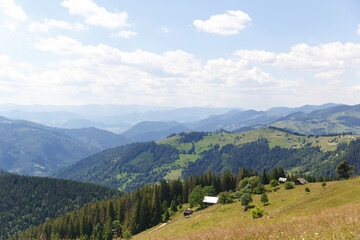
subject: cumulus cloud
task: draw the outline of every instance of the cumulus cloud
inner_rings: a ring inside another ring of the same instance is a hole
[[[76,15],[80,15],[85,18],[86,23],[91,25],[100,26],[112,29],[121,28],[131,26],[127,22],[128,15],[126,11],[120,12],[109,12],[104,8],[99,6],[92,0],[66,0],[61,3],[61,5],[69,9],[70,14]]]
[[[251,21],[250,16],[242,11],[238,10],[228,10],[226,13],[212,16],[208,19],[204,21],[202,20],[194,20],[193,25],[198,29],[210,33],[222,35],[232,35],[237,34],[248,25]]]
[[[112,34],[112,37],[116,37],[129,38],[133,36],[137,36],[138,35],[137,32],[136,32],[129,30],[123,30],[115,34]]]
[[[42,22],[44,23],[36,22],[34,22],[29,25],[28,27],[29,31],[34,32],[40,31],[43,32],[47,32],[52,28],[56,28],[68,30],[73,31],[79,31],[84,30],[87,28],[82,24],[78,23],[74,23],[74,24],[63,21],[62,21],[46,19]]]
[[[27,15],[26,14],[23,10],[21,6],[15,4],[13,0],[0,0],[0,10],[8,17],[14,20],[20,21],[24,21],[27,19]]]

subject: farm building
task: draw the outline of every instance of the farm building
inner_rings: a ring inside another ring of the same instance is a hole
[[[211,196],[205,196],[203,200],[203,203],[210,205],[216,204],[218,200],[218,196],[215,197]]]
[[[295,185],[303,185],[309,183],[303,178],[297,178],[296,182],[295,180]]]
[[[287,180],[287,178],[281,177],[277,180],[281,183],[285,183]]]
[[[185,209],[183,214],[185,215],[183,216],[188,216],[192,214],[193,212],[193,211],[189,209]]]

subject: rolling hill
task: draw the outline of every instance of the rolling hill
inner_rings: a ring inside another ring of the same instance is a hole
[[[237,172],[240,167],[251,168],[261,172],[264,168],[268,170],[275,166],[282,167],[289,172],[308,172],[312,174],[333,175],[337,164],[345,153],[349,142],[355,140],[355,136],[346,135],[319,137],[310,137],[295,135],[275,129],[266,128],[240,133],[229,133],[221,132],[213,133],[197,132],[183,133],[157,143],[151,142],[132,144],[117,148],[109,149],[82,160],[61,170],[56,176],[62,178],[66,178],[90,182],[124,190],[131,190],[148,183],[158,182],[164,179],[176,179],[204,172],[211,171],[218,173],[231,170]]]
[[[92,128],[71,130],[47,127],[39,124],[21,120],[13,120],[0,117],[0,168],[17,173],[33,175],[45,175],[68,165],[80,159],[110,147],[113,147],[125,144],[127,141],[124,137],[102,130]]]
[[[271,126],[282,128],[291,131],[296,132],[307,135],[311,134],[318,135],[330,134],[346,132],[351,132],[356,134],[360,134],[360,105],[349,106],[347,105],[341,105],[323,109],[314,111],[307,113],[301,112],[293,113],[280,119],[277,121],[271,124]]]

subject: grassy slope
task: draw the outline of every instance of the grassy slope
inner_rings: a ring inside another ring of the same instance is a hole
[[[223,133],[213,134],[210,136],[205,136],[202,140],[195,143],[196,154],[180,154],[180,158],[174,164],[174,166],[178,166],[174,170],[168,173],[165,179],[176,179],[181,176],[182,168],[186,167],[189,162],[194,161],[198,158],[200,153],[209,149],[216,144],[223,146],[227,144],[233,144],[238,145],[255,141],[260,138],[267,138],[271,147],[279,146],[286,148],[298,148],[310,143],[314,146],[320,146],[322,151],[328,151],[335,150],[338,143],[341,142],[350,142],[352,136],[347,135],[338,137],[325,136],[323,137],[312,137],[308,138],[303,136],[299,136],[268,128],[264,128],[240,133]],[[192,143],[183,143],[179,144],[176,140],[180,137],[176,136],[159,142],[160,143],[166,143],[171,145],[180,150],[185,150],[186,152],[192,148]]]
[[[167,225],[149,234],[152,229],[135,236],[134,239],[169,239],[173,240],[180,239],[304,239],[357,239],[360,233],[358,222],[359,218],[360,200],[360,176],[347,181],[333,182],[327,183],[326,187],[322,188],[320,183],[311,183],[304,186],[297,186],[291,190],[284,190],[283,186],[276,192],[268,193],[270,204],[263,207],[259,200],[259,195],[253,195],[254,205],[260,206],[268,212],[263,219],[256,220],[252,219],[250,212],[244,212],[243,208],[239,202],[226,205],[216,205],[200,211],[195,212],[190,218],[183,217],[181,211],[176,214],[173,219],[169,221]],[[305,186],[311,189],[310,193],[304,192]]]

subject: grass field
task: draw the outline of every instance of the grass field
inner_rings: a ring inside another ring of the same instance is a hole
[[[360,239],[360,176],[346,181],[332,182],[328,182],[326,186],[322,188],[321,183],[311,183],[304,186],[295,186],[295,188],[290,190],[285,190],[281,184],[279,191],[268,193],[270,205],[264,206],[260,201],[260,195],[253,195],[253,205],[259,206],[267,212],[263,218],[254,220],[251,216],[250,211],[244,212],[243,208],[239,202],[225,205],[214,205],[203,210],[194,212],[189,218],[183,217],[181,210],[164,226],[159,229],[154,231],[156,227],[135,236],[134,239],[167,239],[171,240],[184,239]],[[310,193],[305,191],[305,187],[310,187]]]

